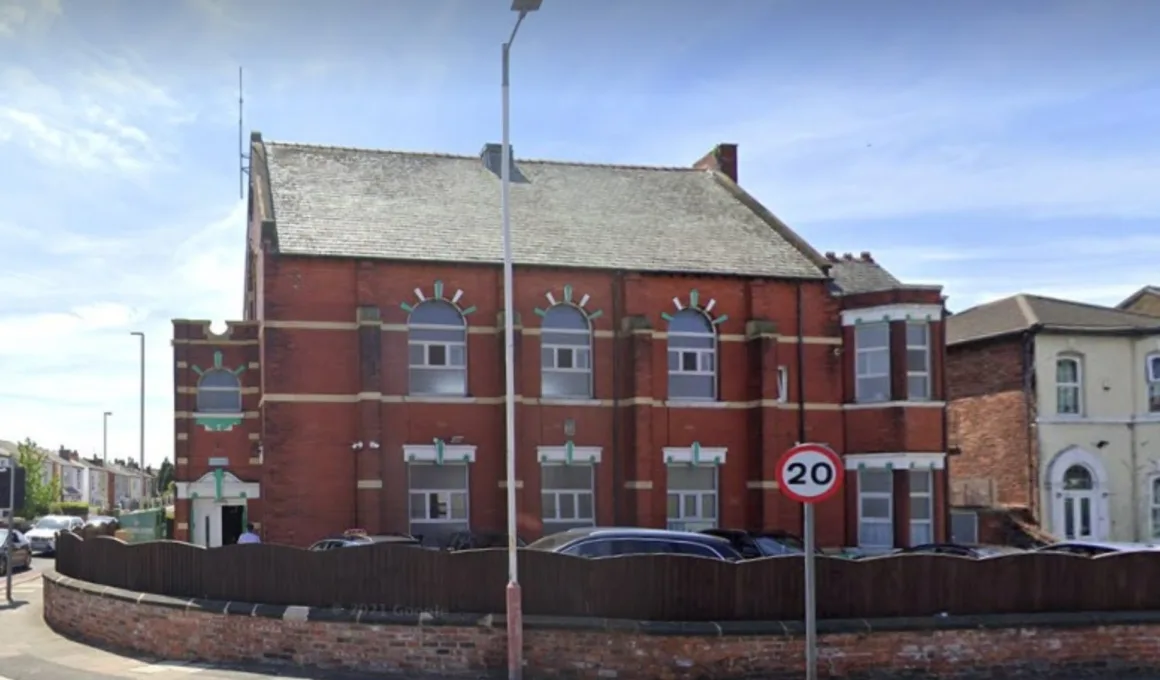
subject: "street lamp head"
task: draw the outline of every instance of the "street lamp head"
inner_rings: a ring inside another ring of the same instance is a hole
[[[129,334],[131,334],[131,336],[135,336],[144,337],[144,332],[137,331],[133,331]]]
[[[113,415],[113,412],[107,411],[103,413],[105,417],[109,417],[109,416]]]
[[[543,0],[513,0],[511,10],[523,14],[536,11],[540,9]]]

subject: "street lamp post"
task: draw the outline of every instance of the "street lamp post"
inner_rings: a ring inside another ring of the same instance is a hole
[[[139,462],[140,468],[143,472],[145,468],[145,336],[144,332],[135,332],[130,334],[140,338],[140,366],[139,375],[140,379],[139,390]]]
[[[114,414],[109,411],[103,412],[103,434],[102,457],[103,462],[107,464],[108,425],[108,418]]]
[[[509,582],[506,591],[506,610],[509,680],[521,680],[523,667],[522,620],[522,601],[518,575],[516,485],[516,456],[514,346],[513,261],[511,237],[509,194],[511,178],[510,110],[510,85],[509,80],[510,50],[521,23],[528,13],[539,9],[543,0],[513,0],[512,11],[518,12],[518,18],[507,42],[502,45],[502,130],[501,201],[504,289],[504,308],[506,407],[506,483]]]

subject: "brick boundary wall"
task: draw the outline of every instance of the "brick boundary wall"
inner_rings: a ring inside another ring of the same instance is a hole
[[[506,677],[506,642],[503,616],[315,608],[182,599],[122,590],[83,582],[51,572],[44,575],[44,617],[49,626],[65,636],[107,648],[169,660],[236,664],[267,663],[426,677]],[[835,621],[819,621],[820,678],[909,678],[1102,678],[1160,671],[1160,612],[1122,612]],[[800,622],[661,623],[525,616],[526,678],[606,678],[650,680],[760,678],[771,680],[803,678],[803,636]]]

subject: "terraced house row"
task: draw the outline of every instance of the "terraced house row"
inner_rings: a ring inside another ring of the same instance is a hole
[[[774,471],[778,457],[797,441],[826,441],[846,460],[846,491],[818,507],[820,543],[888,547],[940,539],[948,535],[943,306],[939,287],[904,285],[865,254],[821,254],[738,185],[738,147],[723,143],[690,167],[644,167],[519,160],[512,165],[518,524],[523,537],[589,524],[692,528],[715,526],[800,530],[801,508],[778,492]],[[233,541],[245,522],[255,522],[266,540],[301,545],[353,526],[372,533],[409,532],[436,540],[458,530],[505,530],[503,282],[499,210],[501,155],[497,144],[470,156],[367,150],[266,142],[255,132],[251,146],[244,317],[215,334],[207,321],[174,321],[178,536],[209,546]]]

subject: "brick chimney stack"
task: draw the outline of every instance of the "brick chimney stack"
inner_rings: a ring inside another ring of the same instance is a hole
[[[721,143],[693,165],[694,168],[702,170],[716,170],[729,177],[734,183],[738,183],[738,144]]]

